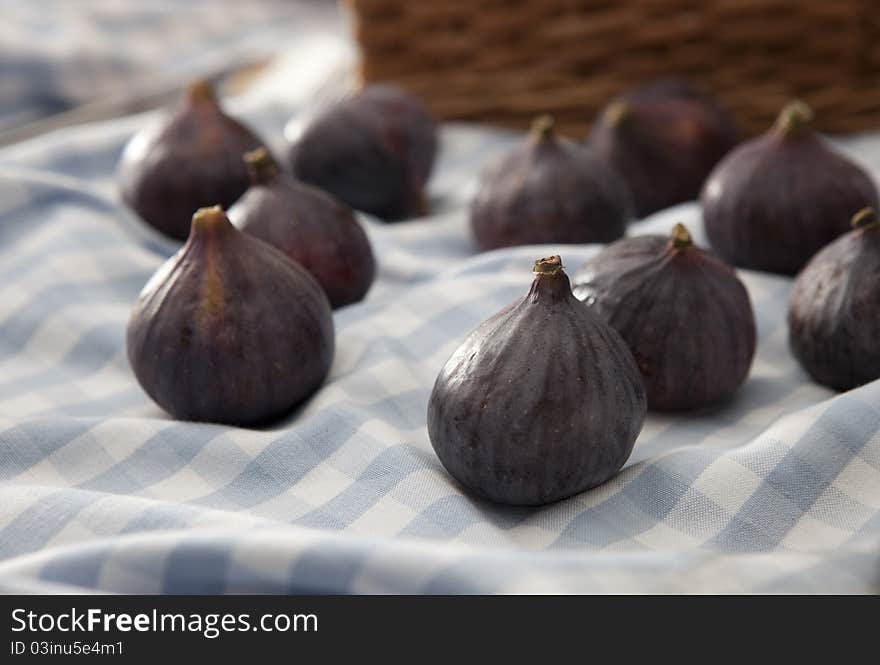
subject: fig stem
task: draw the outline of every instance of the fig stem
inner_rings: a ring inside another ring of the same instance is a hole
[[[201,231],[207,231],[213,229],[220,229],[231,225],[222,207],[218,205],[210,207],[204,207],[197,210],[192,217],[191,235]]]
[[[612,102],[607,108],[604,113],[605,122],[612,127],[617,127],[630,115],[630,107],[628,103],[621,99],[619,99]]]
[[[671,235],[672,244],[673,248],[680,251],[689,248],[693,244],[691,235],[685,226],[678,222],[673,228]]]
[[[852,217],[851,225],[855,230],[877,225],[878,221],[877,215],[875,211],[872,207],[865,207],[859,211]]]
[[[427,216],[430,212],[430,210],[427,199],[423,190],[419,188],[412,196],[412,212],[418,217]]]
[[[189,84],[186,89],[186,95],[188,100],[192,102],[207,102],[216,103],[216,95],[212,83],[207,79],[197,79]]]
[[[554,276],[559,274],[563,271],[563,267],[561,257],[557,255],[538,259],[534,263],[533,273],[536,275],[541,275]]]
[[[776,126],[783,135],[787,136],[798,132],[810,125],[814,116],[812,109],[804,102],[800,100],[793,100],[784,107],[777,118]]]
[[[265,147],[260,147],[252,151],[248,152],[243,155],[243,159],[247,167],[252,183],[264,183],[273,179],[279,172],[279,168],[273,157]]]
[[[530,134],[533,141],[537,143],[545,141],[553,137],[554,133],[554,126],[555,122],[553,117],[548,114],[542,114],[535,118],[532,123],[530,129]]]

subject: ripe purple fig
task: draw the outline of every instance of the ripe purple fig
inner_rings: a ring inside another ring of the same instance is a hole
[[[437,144],[435,123],[422,103],[404,91],[391,85],[378,84],[368,86],[330,107],[314,118],[291,148],[290,161],[295,176],[328,192],[351,207],[387,221],[391,221],[424,215],[427,211],[424,189],[433,165]]]
[[[453,354],[439,374],[430,397],[427,420],[430,442],[447,471],[469,491],[494,501],[515,505],[539,505],[566,498],[602,483],[618,472],[628,458],[643,424],[646,410],[644,390],[634,360],[620,336],[574,297],[558,255],[535,261],[535,279],[527,296],[505,308],[478,327]]]
[[[864,206],[878,206],[876,185],[863,169],[827,144],[810,126],[812,112],[804,103],[795,101],[784,108],[774,127],[763,135],[741,145],[720,162],[706,183],[701,198],[705,227],[712,247],[729,262],[741,267],[785,274],[796,274],[816,252],[848,229],[847,220]]]
[[[551,243],[572,243],[609,242],[623,236],[631,211],[629,193],[624,183],[614,171],[598,160],[585,147],[553,134],[553,120],[547,115],[535,119],[529,138],[485,172],[471,210],[471,225],[478,247],[483,250],[516,245]]]
[[[264,242],[236,230],[219,207],[199,209],[193,217],[191,234],[186,244],[157,271],[144,288],[132,312],[127,328],[127,351],[131,367],[144,390],[160,406],[178,419],[245,425],[261,423],[284,414],[317,390],[327,375],[334,353],[334,331],[330,306],[318,283],[300,266]]]
[[[252,185],[229,211],[228,216],[238,228],[276,247],[311,273],[324,290],[331,304],[335,308],[361,300],[371,285],[375,274],[375,262],[368,238],[350,208],[338,202],[321,190],[297,181],[289,175],[281,172],[271,155],[263,147],[245,154],[244,159],[250,171]]]
[[[730,116],[712,97],[682,81],[663,80],[637,88],[617,98],[608,106],[594,125],[588,141],[599,157],[614,168],[623,178],[631,191],[637,216],[642,217],[679,203],[696,199],[705,179],[716,164],[738,141],[738,133]]]
[[[127,145],[121,159],[117,176],[122,198],[144,221],[170,237],[185,241],[189,233],[192,215],[199,208],[212,205],[227,207],[237,200],[249,185],[248,173],[240,158],[243,153],[257,148],[264,143],[250,129],[224,113],[208,81],[196,81],[189,86],[183,104],[174,112],[135,135]]]
[[[694,245],[685,227],[679,224],[674,227],[671,238],[655,235],[636,236],[621,240],[607,247],[579,270],[575,277],[574,293],[620,333],[634,355],[645,384],[649,409],[671,411],[694,409],[714,404],[730,398],[747,377],[756,347],[756,330],[752,306],[747,292],[732,268],[711,253]]]
[[[876,314],[880,305],[880,223],[873,209],[867,208],[854,215],[852,222],[853,230],[838,238],[815,255],[796,278],[790,297],[788,316],[790,347],[794,356],[816,382],[841,391],[850,389],[880,378],[880,319]]]

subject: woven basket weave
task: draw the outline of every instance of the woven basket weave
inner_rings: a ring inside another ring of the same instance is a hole
[[[394,81],[424,99],[438,117],[524,127],[537,113],[552,112],[563,132],[582,137],[599,110],[618,93],[638,83],[665,76],[682,76],[711,91],[734,112],[743,131],[752,134],[766,129],[785,102],[797,96],[813,106],[820,130],[839,133],[880,128],[880,4],[874,0],[427,0],[347,0],[354,13],[356,34],[362,53],[360,76],[363,82]]]

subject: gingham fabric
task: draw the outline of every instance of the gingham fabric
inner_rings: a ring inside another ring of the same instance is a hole
[[[0,591],[25,592],[219,593],[230,592],[358,593],[657,592],[878,592],[880,583],[880,382],[840,395],[810,383],[788,352],[784,317],[790,279],[743,271],[757,313],[759,347],[751,375],[735,401],[717,410],[678,415],[651,415],[624,471],[601,487],[548,507],[529,509],[492,505],[465,495],[444,471],[426,439],[425,412],[432,381],[447,358],[473,327],[528,290],[532,260],[557,251],[571,270],[599,250],[597,246],[540,246],[476,254],[467,229],[467,208],[480,169],[520,137],[477,127],[445,126],[442,155],[431,184],[432,217],[387,226],[363,217],[379,261],[379,278],[366,301],[336,312],[337,351],[330,377],[320,391],[291,417],[270,429],[256,430],[172,421],[144,396],[126,362],[123,329],[139,289],[176,246],[153,235],[117,202],[112,175],[125,140],[149,119],[142,116],[59,132],[0,151]],[[254,125],[280,153],[283,126],[293,109],[244,98],[227,107]],[[690,203],[631,226],[630,233],[668,232],[674,222],[684,221],[704,244],[697,206]],[[872,167],[880,166],[880,140],[868,136],[845,147]]]
[[[225,68],[261,58],[302,37],[305,32],[334,24],[332,0],[152,0],[148,2],[109,0],[0,0],[0,127],[0,131],[59,112],[70,110],[81,104],[109,100],[180,84],[197,75],[208,75]]]

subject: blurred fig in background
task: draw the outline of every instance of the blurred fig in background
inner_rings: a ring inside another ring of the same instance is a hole
[[[228,213],[232,222],[242,230],[269,243],[297,262],[313,275],[324,290],[333,308],[361,300],[371,285],[375,274],[375,261],[367,236],[351,209],[337,201],[321,190],[297,181],[288,174],[280,171],[275,161],[264,147],[245,154],[244,160],[251,174],[252,185]]]
[[[848,219],[865,206],[878,208],[877,189],[871,178],[861,167],[834,149],[811,128],[812,112],[803,102],[795,101],[784,107],[772,129],[764,134],[739,146],[720,162],[706,183],[701,198],[705,228],[712,247],[728,261],[741,267],[785,274],[796,274],[816,252],[849,229]]]
[[[655,235],[636,236],[613,243],[585,264],[574,277],[573,293],[619,332],[630,348],[644,379],[649,409],[666,411],[696,409],[729,399],[747,377],[756,347],[756,327],[749,295],[733,269],[712,253],[694,245],[686,228],[680,224],[675,226],[670,237]]]
[[[696,199],[706,178],[714,166],[738,142],[738,132],[730,115],[709,95],[680,80],[663,80],[636,88],[611,102],[595,123],[588,141],[598,156],[613,167],[627,183],[634,201],[636,214],[640,218],[676,204]]]
[[[852,220],[853,230],[834,241],[814,256],[796,278],[790,297],[788,316],[790,346],[793,354],[815,381],[838,390],[847,390],[880,378],[880,257],[880,223],[874,209],[868,208],[859,212]]]
[[[332,314],[325,295],[315,280],[300,266],[269,245],[235,229],[220,207],[197,210],[192,220],[192,231],[187,243],[154,274],[141,293],[127,324],[127,352],[131,367],[145,392],[160,406],[178,419],[252,426],[282,415],[319,389],[331,366],[335,344]]]
[[[392,221],[421,216],[427,213],[425,187],[433,166],[437,147],[436,126],[424,105],[411,95],[396,87],[384,84],[368,86],[329,107],[311,120],[291,147],[289,158],[294,176],[326,191],[348,206],[387,221]]]
[[[198,208],[215,205],[227,207],[236,201],[250,184],[247,170],[241,159],[241,155],[262,145],[263,141],[244,125],[223,112],[211,86],[207,81],[199,80],[189,86],[182,104],[176,110],[134,136],[124,150],[117,176],[122,198],[143,220],[166,235],[183,241],[188,237],[192,216]]]
[[[632,211],[629,193],[623,181],[608,165],[595,158],[587,148],[554,133],[552,118],[542,115],[534,121],[529,137],[488,169],[483,175],[471,211],[471,225],[478,247],[483,250],[516,245],[551,243],[574,243],[609,242],[623,236]]]

